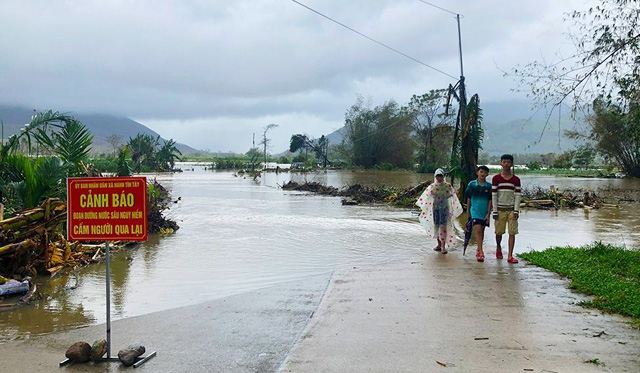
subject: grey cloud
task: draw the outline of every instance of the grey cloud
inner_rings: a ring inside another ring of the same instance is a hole
[[[0,42],[4,57],[0,60],[1,102],[61,110],[103,112],[148,119],[173,120],[174,126],[184,126],[181,141],[189,143],[189,133],[197,129],[187,127],[197,118],[212,118],[208,126],[199,121],[198,131],[225,131],[215,118],[255,119],[306,113],[322,122],[339,121],[358,93],[379,102],[393,99],[403,104],[412,95],[447,86],[455,80],[413,62],[359,36],[290,1],[181,1],[133,2],[121,0],[72,2],[7,0],[0,3],[0,30],[5,36]],[[499,100],[512,96],[513,81],[506,80],[495,66],[496,60],[504,69],[537,57],[539,51],[562,38],[562,12],[584,6],[582,0],[555,2],[550,0],[505,2],[500,0],[434,2],[463,14],[462,28],[465,69],[470,88],[486,99]],[[301,0],[306,4],[376,39],[454,76],[459,76],[456,24],[453,15],[432,8],[416,0],[354,1]]]

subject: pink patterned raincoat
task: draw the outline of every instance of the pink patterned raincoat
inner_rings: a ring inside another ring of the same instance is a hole
[[[436,181],[428,186],[419,198],[416,203],[421,209],[419,220],[425,229],[429,237],[438,239],[449,246],[453,246],[456,239],[454,224],[454,219],[463,213],[463,209],[455,193],[454,189],[449,183],[445,182],[439,183]]]

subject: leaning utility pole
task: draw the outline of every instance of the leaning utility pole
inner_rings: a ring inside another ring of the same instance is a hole
[[[458,137],[465,122],[465,115],[467,103],[466,98],[465,81],[463,68],[462,49],[460,25],[460,15],[456,14],[457,27],[458,33],[459,49],[460,71],[460,79],[458,83],[459,93],[459,111],[454,132],[454,136],[453,141],[451,155],[451,160],[455,159],[457,145],[458,141]],[[451,180],[451,184],[454,185],[454,177],[452,176]]]

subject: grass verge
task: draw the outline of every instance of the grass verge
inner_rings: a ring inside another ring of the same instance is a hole
[[[583,247],[553,247],[544,251],[519,254],[518,256],[533,264],[557,273],[570,279],[570,288],[587,295],[594,296],[592,300],[580,302],[582,306],[594,308],[607,312],[633,317],[635,327],[640,326],[640,251],[633,251],[597,242]]]

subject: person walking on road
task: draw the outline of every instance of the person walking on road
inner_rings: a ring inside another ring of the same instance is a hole
[[[503,257],[501,244],[503,235],[507,230],[507,224],[509,237],[508,244],[508,262],[514,264],[519,262],[513,255],[515,243],[515,237],[518,233],[518,228],[519,210],[521,195],[521,183],[519,178],[513,174],[512,169],[514,162],[513,156],[509,154],[505,154],[501,156],[502,173],[493,176],[491,183],[492,187],[492,212],[495,223],[496,245],[497,245],[496,258],[501,260]]]
[[[485,166],[479,166],[476,172],[477,180],[470,181],[466,189],[467,217],[471,222],[471,228],[475,233],[477,245],[476,257],[478,262],[484,262],[483,244],[485,227],[489,226],[492,201],[492,185],[486,179],[490,170]]]
[[[429,237],[436,238],[438,243],[434,250],[447,255],[447,244],[453,247],[455,240],[454,229],[454,219],[462,214],[463,210],[461,205],[455,193],[453,186],[445,181],[445,172],[439,167],[434,174],[434,182],[429,185],[419,198],[415,204],[421,208],[419,220],[425,229]]]

